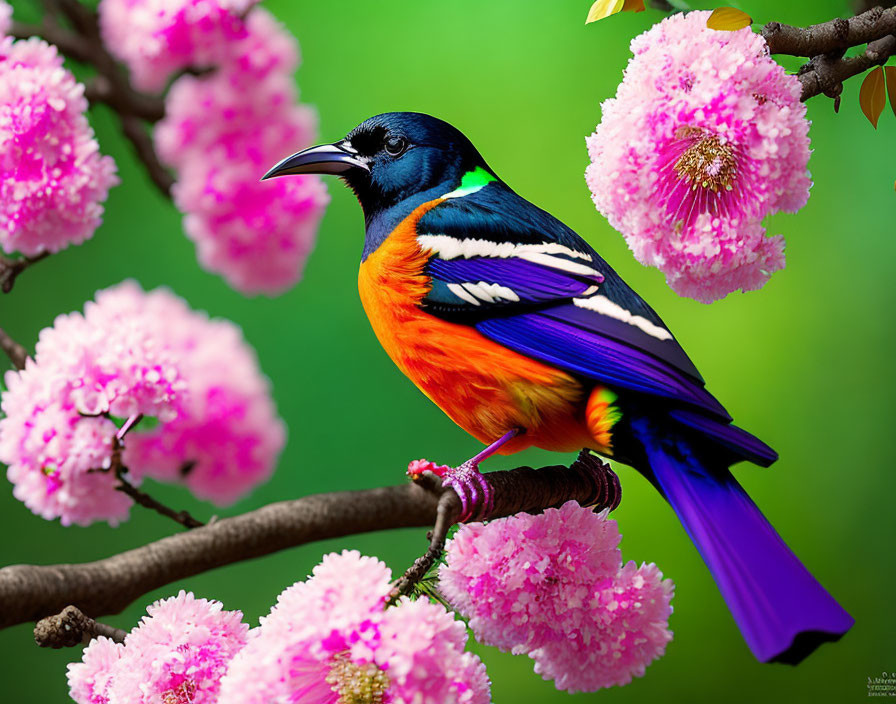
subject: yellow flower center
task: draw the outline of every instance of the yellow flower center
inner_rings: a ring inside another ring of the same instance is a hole
[[[334,692],[339,695],[338,704],[382,704],[389,682],[388,675],[374,663],[360,665],[353,662],[344,655],[337,655],[326,679]]]
[[[731,190],[737,171],[734,150],[730,144],[724,143],[716,136],[706,134],[702,130],[691,127],[682,127],[675,133],[678,139],[696,138],[694,142],[684,151],[674,165],[674,170],[680,179],[691,182],[693,191],[699,187],[711,189],[715,194],[721,190]]]

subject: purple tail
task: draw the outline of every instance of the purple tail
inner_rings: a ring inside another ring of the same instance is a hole
[[[663,438],[652,423],[636,423],[635,433],[644,445],[651,474],[673,508],[705,561],[750,649],[759,661],[796,664],[825,642],[837,640],[853,626],[854,620],[830,595],[801,563],[722,463],[711,467],[687,440]]]

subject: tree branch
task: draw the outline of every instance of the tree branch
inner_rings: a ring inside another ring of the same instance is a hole
[[[771,54],[785,54],[811,58],[797,73],[802,86],[801,100],[805,101],[821,93],[833,98],[835,112],[839,107],[843,81],[862,73],[875,65],[883,65],[896,51],[896,8],[884,9],[878,6],[848,19],[837,18],[825,23],[803,28],[772,22],[764,26],[761,32]],[[867,43],[866,51],[857,56],[844,58],[846,51],[851,48]]]
[[[204,523],[196,519],[186,510],[176,511],[157,500],[147,493],[139,489],[129,482],[125,475],[126,470],[122,466],[115,471],[119,483],[115,488],[128,496],[137,504],[150,509],[173,520],[188,529],[203,527]]]
[[[854,57],[831,59],[823,55],[814,57],[801,71],[798,76],[802,86],[801,100],[805,100],[820,94],[825,94],[838,100],[843,81],[862,73],[874,66],[884,64],[896,51],[896,35],[889,35],[868,44],[863,54]]]
[[[413,483],[394,487],[316,495],[270,505],[239,516],[228,518],[95,562],[79,564],[39,565],[15,565],[0,569],[0,628],[55,615],[70,604],[95,617],[116,613],[146,593],[170,583],[229,564],[244,561],[314,541],[394,528],[431,526],[436,519],[442,492],[424,484]],[[571,467],[554,466],[535,470],[527,467],[485,474],[496,493],[492,517],[541,510],[575,499],[586,506],[596,502],[614,506],[618,501],[618,482],[613,475],[598,479],[593,470],[577,462]]]
[[[68,606],[59,614],[42,619],[35,625],[34,632],[35,641],[39,647],[48,647],[56,649],[84,644],[96,637],[101,636],[107,637],[118,643],[122,643],[126,635],[124,631],[96,621],[87,616],[75,606]]]
[[[762,32],[772,54],[786,54],[801,57],[812,57],[837,51],[841,51],[877,40],[892,34],[896,34],[896,8],[884,9],[877,7],[848,19],[837,18],[827,22],[803,28],[772,22],[763,27]]]
[[[143,164],[154,185],[166,198],[171,198],[171,190],[175,182],[171,173],[161,162],[156,152],[150,135],[147,131],[145,123],[139,117],[126,113],[118,113],[123,133],[131,143],[138,158]]]

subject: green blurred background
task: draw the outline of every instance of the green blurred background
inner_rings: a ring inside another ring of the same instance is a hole
[[[775,217],[768,230],[786,234],[788,265],[761,292],[734,294],[710,307],[675,296],[658,271],[636,264],[621,238],[593,208],[582,176],[587,160],[584,138],[600,119],[600,102],[613,94],[629,56],[628,41],[662,16],[658,13],[624,14],[584,27],[589,1],[456,0],[452,2],[270,0],[265,3],[300,39],[304,63],[297,76],[303,100],[317,106],[322,140],[333,141],[370,114],[395,110],[424,110],[460,126],[509,185],[580,232],[663,316],[739,423],[777,448],[782,458],[770,471],[744,465],[736,473],[797,553],[856,618],[856,627],[840,643],[824,646],[797,669],[753,661],[704,567],[667,506],[638,474],[621,466],[625,500],[617,512],[626,560],[655,561],[676,584],[674,637],[664,657],[629,686],[575,697],[576,701],[643,702],[853,701],[867,697],[866,679],[896,669],[894,566],[894,373],[893,282],[896,120],[888,107],[876,132],[858,110],[858,79],[847,83],[839,116],[824,96],[809,101],[815,185],[808,205],[797,215]],[[68,249],[23,274],[10,295],[0,297],[0,324],[28,347],[57,314],[81,308],[96,290],[133,276],[146,287],[169,285],[193,306],[240,323],[269,378],[291,437],[275,477],[242,502],[221,512],[195,501],[182,488],[150,486],[161,498],[201,515],[230,515],[305,494],[402,482],[407,460],[423,456],[455,464],[480,448],[402,377],[377,344],[359,304],[355,283],[364,223],[354,197],[336,181],[329,182],[332,198],[303,281],[280,298],[245,298],[197,266],[193,245],[183,236],[178,212],[151,187],[105,108],[91,114],[103,151],[115,156],[123,179],[107,202],[105,223],[88,243]],[[379,556],[399,571],[424,549],[425,530],[403,530],[314,544],[172,584],[106,621],[130,629],[151,600],[188,588],[257,619],[285,586],[306,575],[323,553],[349,546]],[[9,485],[0,494],[1,564],[73,562],[101,558],[174,532],[174,525],[138,507],[122,527],[65,528],[36,517],[12,497]],[[65,702],[65,663],[80,657],[80,650],[39,651],[27,625],[0,632],[3,702]],[[491,673],[495,702],[574,702],[533,673],[530,660],[477,646]],[[813,23],[852,13],[847,3],[830,0],[789,2],[742,0],[756,22]],[[521,457],[490,460],[488,469],[555,463],[558,458],[532,450]],[[19,5],[17,16],[29,20],[36,10]],[[299,145],[283,144],[284,156]]]

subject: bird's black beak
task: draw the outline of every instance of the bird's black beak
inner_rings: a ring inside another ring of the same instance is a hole
[[[360,158],[355,150],[343,143],[321,145],[309,148],[285,158],[268,171],[261,180],[287,175],[316,173],[321,174],[344,175],[348,172],[355,170],[370,171],[368,165]]]

